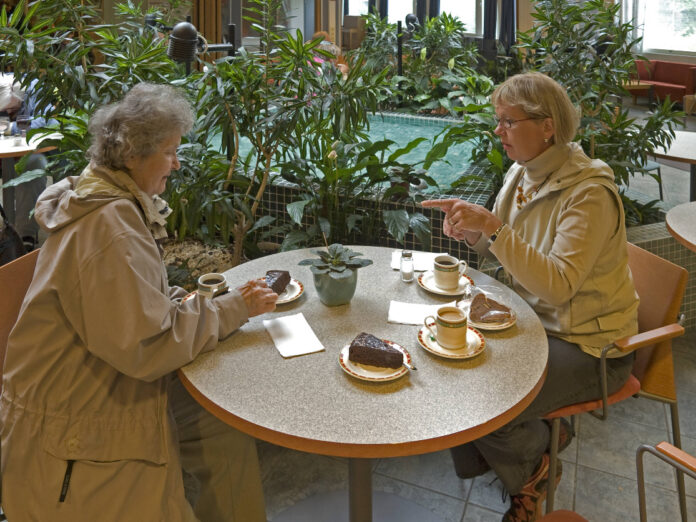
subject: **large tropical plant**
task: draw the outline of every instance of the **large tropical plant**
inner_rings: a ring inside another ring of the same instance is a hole
[[[639,40],[632,37],[632,23],[618,23],[620,4],[607,3],[602,0],[588,0],[582,3],[570,3],[560,0],[540,0],[536,5],[534,29],[519,35],[520,45],[526,68],[544,72],[566,87],[572,100],[581,109],[582,119],[578,136],[589,156],[602,159],[613,168],[617,184],[621,187],[628,186],[633,175],[642,172],[648,156],[657,149],[668,146],[674,137],[674,130],[683,114],[673,109],[672,104],[666,100],[643,120],[632,119],[627,108],[620,105],[619,100],[627,94],[623,86],[635,75],[635,49]],[[626,201],[627,210],[640,208],[639,203]],[[641,213],[629,212],[634,219],[642,219]]]

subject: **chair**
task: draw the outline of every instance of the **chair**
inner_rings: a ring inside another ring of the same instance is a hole
[[[365,33],[365,19],[360,16],[345,15],[344,17],[342,31],[342,43],[343,47],[350,50],[359,47],[360,43],[361,43]]]
[[[677,321],[681,304],[685,290],[688,273],[685,269],[629,243],[628,244],[628,261],[640,302],[638,313],[639,333],[616,341],[603,349],[600,362],[603,399],[573,404],[548,413],[545,417],[552,421],[550,460],[550,476],[555,476],[558,456],[558,439],[561,417],[574,416],[587,411],[603,420],[607,418],[607,406],[636,395],[670,404],[674,445],[681,448],[681,442],[671,342],[673,338],[683,335],[684,329]],[[636,351],[632,374],[624,386],[614,394],[608,396],[606,378],[606,354],[614,347],[627,354]],[[686,500],[683,472],[677,471],[677,478],[682,518],[686,521]],[[546,512],[550,513],[553,509],[556,482],[550,480],[547,496]],[[600,408],[603,412],[599,415],[595,410]]]
[[[661,164],[655,161],[650,160],[646,160],[646,163],[642,166],[642,170],[646,173],[650,173],[652,171],[657,171],[656,175],[651,174],[652,177],[655,178],[658,183],[659,189],[659,196],[661,201],[664,201],[663,188],[661,173]]]
[[[641,445],[636,452],[636,458],[638,489],[639,502],[640,522],[647,522],[644,473],[643,466],[643,455],[647,452],[652,454],[671,465],[681,472],[688,474],[692,478],[696,479],[696,458],[667,442],[663,441],[654,446],[645,444]],[[685,512],[682,512],[682,517],[685,521]]]
[[[17,320],[24,297],[32,280],[39,250],[37,249],[25,255],[0,267],[0,286],[3,290],[3,296],[0,300],[0,380],[2,375],[5,353],[10,332]],[[0,511],[0,520],[6,520],[5,516]],[[1,481],[0,483],[0,503],[1,499]]]

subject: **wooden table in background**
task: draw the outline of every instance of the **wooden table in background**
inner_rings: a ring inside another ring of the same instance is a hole
[[[690,177],[689,200],[696,201],[696,132],[682,131],[675,131],[675,138],[668,150],[658,149],[652,154],[656,157],[681,162],[685,162],[690,164]]]
[[[696,251],[696,201],[679,205],[669,210],[666,216],[666,226],[671,235],[680,243],[692,251]]]
[[[328,307],[320,303],[308,267],[297,265],[300,260],[313,256],[308,249],[281,253],[253,260],[229,270],[225,275],[232,286],[264,275],[269,269],[285,269],[304,284],[304,293],[298,300],[278,307],[275,312],[254,318],[218,346],[179,371],[180,378],[193,397],[209,411],[236,428],[255,437],[293,450],[349,458],[349,491],[329,493],[308,498],[274,517],[278,521],[357,521],[382,520],[426,522],[437,518],[430,511],[399,496],[372,491],[371,459],[415,455],[443,450],[478,438],[506,424],[526,408],[540,390],[546,374],[548,347],[545,331],[533,310],[513,291],[484,274],[470,268],[467,272],[477,284],[495,288],[517,314],[516,324],[506,330],[483,333],[486,343],[485,351],[471,360],[444,359],[422,349],[416,337],[420,327],[387,322],[390,300],[417,303],[447,303],[455,298],[428,293],[415,282],[406,285],[390,266],[393,249],[361,246],[353,248],[375,263],[359,270],[357,291],[349,305]],[[365,382],[346,375],[339,365],[339,351],[362,330],[398,343],[409,351],[417,370],[391,382]],[[302,312],[326,351],[285,359],[278,353],[261,320]]]

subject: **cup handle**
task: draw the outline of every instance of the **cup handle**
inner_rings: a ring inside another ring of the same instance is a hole
[[[465,273],[467,266],[467,265],[466,261],[462,260],[458,262],[459,274],[462,275]]]
[[[425,326],[430,332],[433,337],[436,337],[436,332],[433,330],[432,326],[436,325],[435,324],[435,318],[432,316],[426,316],[424,320],[424,324]],[[432,319],[432,325],[428,325],[428,319]]]

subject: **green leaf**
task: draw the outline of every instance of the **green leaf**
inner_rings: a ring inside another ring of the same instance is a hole
[[[312,200],[308,199],[304,200],[296,201],[291,203],[286,206],[287,211],[293,221],[299,225],[303,224],[302,223],[302,219],[304,214],[305,207],[312,202]]]
[[[383,210],[383,219],[389,233],[400,242],[402,242],[409,228],[409,217],[407,212],[404,208],[397,210]]]

